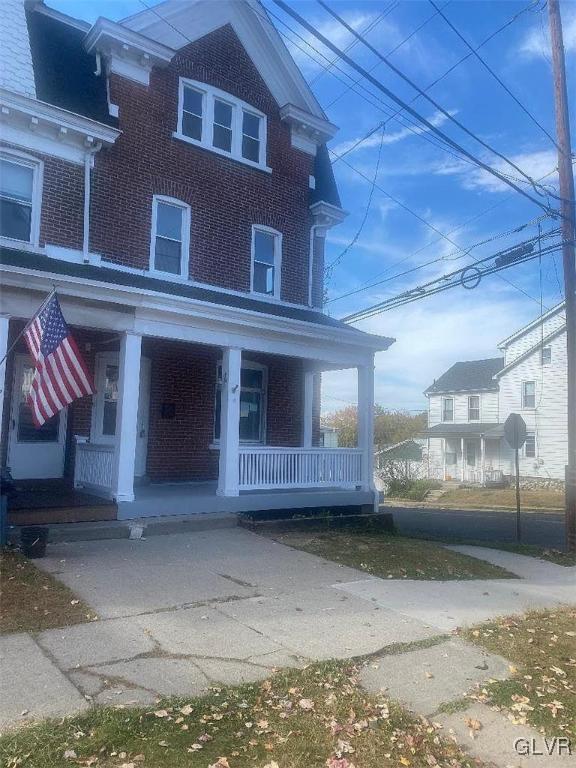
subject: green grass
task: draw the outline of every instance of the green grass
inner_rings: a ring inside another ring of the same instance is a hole
[[[489,683],[475,696],[481,700],[508,711],[518,722],[531,724],[549,736],[561,736],[576,737],[576,608],[566,608],[550,611],[529,612],[523,616],[503,618],[474,627],[463,632],[464,638],[510,660],[512,677],[508,680]]]
[[[0,764],[9,768],[67,768],[73,765],[119,768],[125,766],[152,768],[288,768],[346,768],[352,764],[359,768],[397,768],[401,766],[416,768],[471,768],[478,764],[465,756],[456,745],[427,721],[410,715],[397,704],[366,694],[359,686],[356,667],[348,662],[329,662],[309,666],[304,670],[292,670],[278,673],[263,683],[213,690],[204,698],[163,700],[152,709],[101,708],[71,719],[47,721],[0,737]]]
[[[457,488],[448,491],[441,496],[437,504],[441,505],[448,504],[464,508],[469,507],[484,507],[516,509],[515,488],[498,489],[494,488]],[[521,490],[521,505],[526,508],[541,509],[564,509],[564,491],[548,489],[535,489],[533,490]]]
[[[404,480],[395,480],[389,481],[388,486],[387,496],[391,498],[401,498],[416,501],[423,501],[430,490],[440,489],[442,486],[440,482],[433,480],[424,479],[414,480],[402,479]]]
[[[6,549],[0,551],[0,634],[19,632],[33,632],[94,620],[97,616],[88,606],[78,599],[74,593],[63,584],[34,566],[33,562],[15,552]]]
[[[449,550],[434,542],[377,532],[342,530],[343,531],[293,532],[270,534],[271,538],[281,543],[382,578],[434,580],[509,578],[516,578],[504,569],[481,560]]]

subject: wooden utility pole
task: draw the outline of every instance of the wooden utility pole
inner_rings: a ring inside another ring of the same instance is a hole
[[[566,543],[569,551],[576,551],[576,258],[574,241],[576,232],[576,213],[574,185],[565,63],[565,58],[559,0],[548,0],[550,32],[553,67],[558,155],[560,207],[563,244],[563,262],[565,289],[567,346],[567,398],[568,420],[568,463],[566,469]]]

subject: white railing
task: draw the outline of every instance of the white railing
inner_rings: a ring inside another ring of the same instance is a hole
[[[114,445],[107,444],[79,443],[76,446],[74,478],[74,486],[78,488],[82,487],[103,493],[107,495],[111,492],[115,449]]]
[[[241,446],[239,452],[239,490],[335,487],[354,488],[362,483],[362,450],[355,448],[301,448],[255,447]]]

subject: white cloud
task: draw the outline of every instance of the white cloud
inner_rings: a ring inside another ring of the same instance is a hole
[[[522,40],[517,51],[525,58],[530,59],[542,57],[549,60],[551,55],[551,51],[549,33],[547,23],[543,23],[540,25],[535,25],[530,29]],[[576,13],[573,12],[569,14],[565,13],[563,20],[563,34],[565,53],[570,54],[576,52]]]

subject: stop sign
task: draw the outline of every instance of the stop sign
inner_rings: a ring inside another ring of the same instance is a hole
[[[504,436],[510,447],[514,449],[520,449],[526,441],[526,424],[520,415],[513,413],[511,413],[504,423]]]

